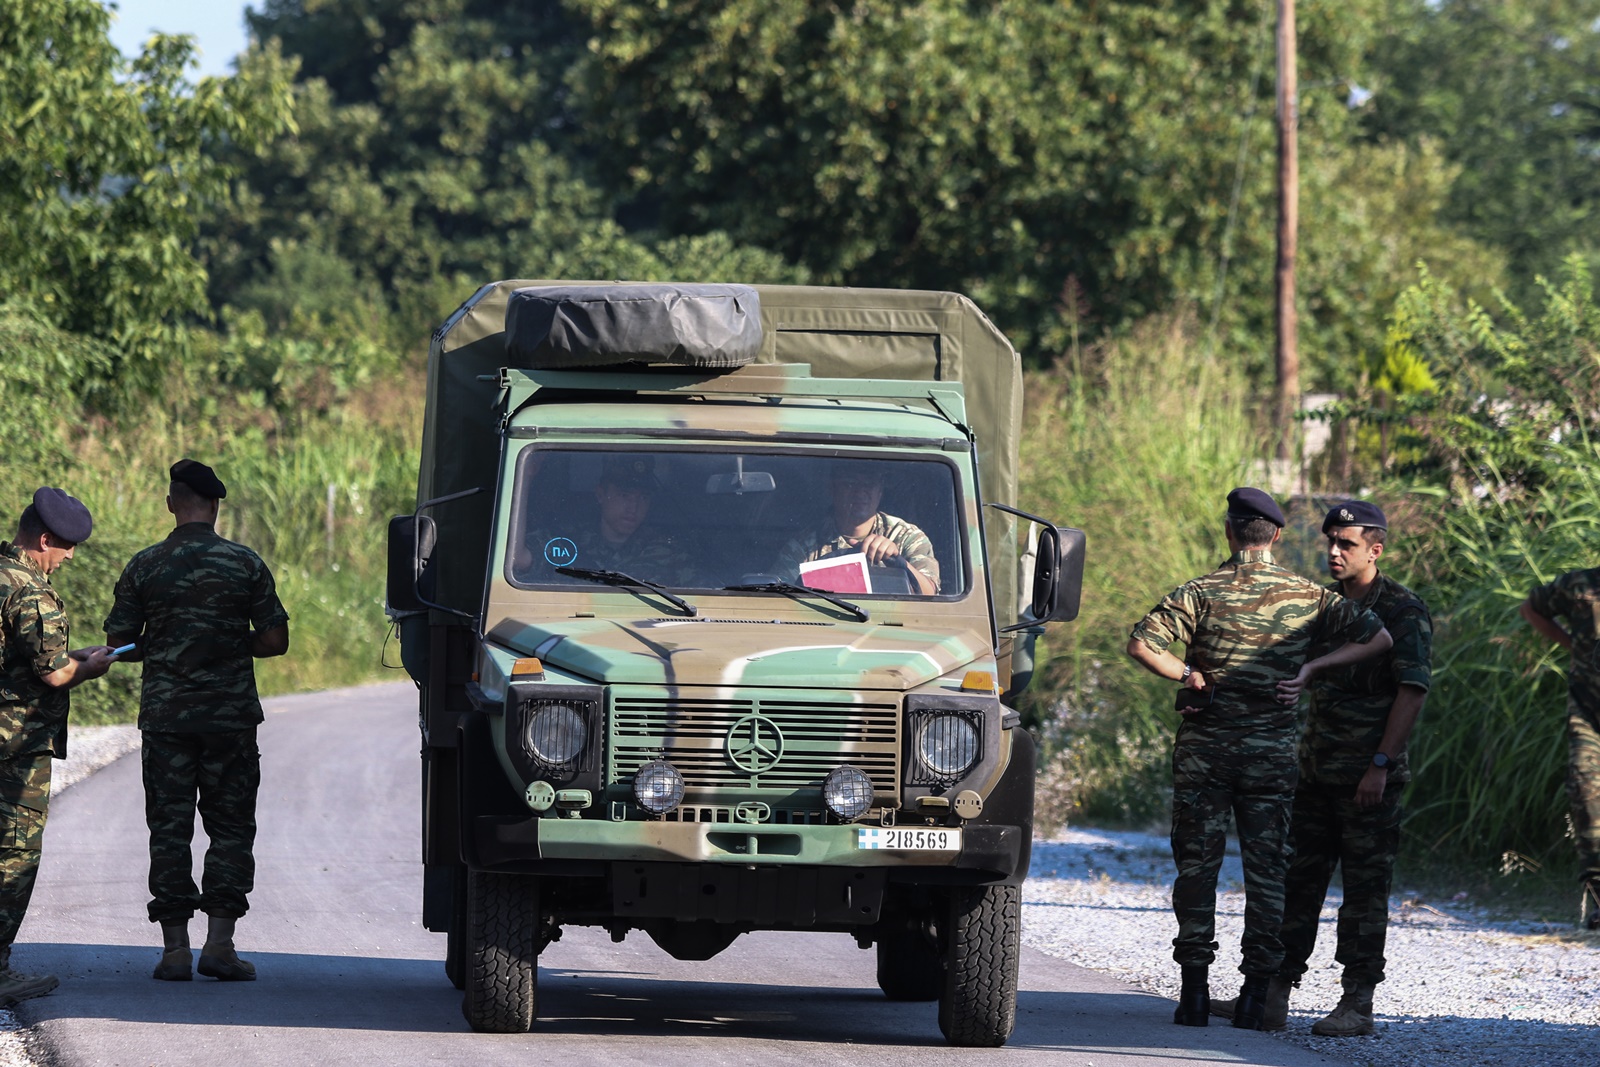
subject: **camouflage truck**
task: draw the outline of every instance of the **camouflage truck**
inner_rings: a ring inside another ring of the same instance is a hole
[[[537,959],[569,924],[646,935],[678,960],[709,960],[746,931],[839,932],[876,951],[876,981],[889,999],[937,1001],[940,1029],[954,1045],[1001,1046],[1014,1028],[1022,883],[1030,862],[1035,746],[1006,701],[1028,681],[1032,639],[1046,621],[1076,616],[1084,536],[1016,510],[1021,377],[1015,351],[971,301],[951,293],[793,287],[500,281],[481,288],[435,332],[430,354],[417,512],[391,521],[388,608],[398,623],[402,661],[420,689],[424,927],[447,933],[445,968],[474,1030],[520,1033],[537,1020]]]

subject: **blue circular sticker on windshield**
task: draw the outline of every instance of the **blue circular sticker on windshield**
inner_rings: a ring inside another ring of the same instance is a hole
[[[578,548],[570,538],[558,537],[547,541],[544,547],[544,559],[553,567],[572,566],[578,558]]]

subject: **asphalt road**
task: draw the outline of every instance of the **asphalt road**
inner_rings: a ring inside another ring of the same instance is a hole
[[[942,1044],[933,1004],[891,1004],[875,989],[873,957],[842,935],[751,934],[708,963],[679,963],[640,934],[614,945],[605,934],[573,927],[540,960],[540,1020],[532,1034],[472,1035],[460,1015],[460,997],[443,975],[444,936],[420,928],[417,738],[413,690],[405,683],[274,699],[262,731],[263,765],[257,883],[250,914],[239,923],[238,944],[261,974],[255,983],[155,982],[160,930],[145,920],[145,834],[137,757],[124,758],[55,798],[39,884],[14,957],[19,969],[58,973],[62,987],[17,1009],[38,1057],[64,1065],[368,1064],[426,1063],[607,1065],[677,1063],[938,1065],[971,1062],[1108,1067],[1229,1063],[1289,1067],[1343,1062],[1231,1027],[1183,1028],[1171,1024],[1171,1003],[1029,949],[1023,956],[1017,1032],[1003,1050],[956,1050]],[[205,921],[197,916],[190,932],[199,944]]]

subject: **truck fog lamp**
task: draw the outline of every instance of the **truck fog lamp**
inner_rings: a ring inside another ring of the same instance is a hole
[[[874,790],[870,779],[863,771],[851,766],[842,766],[831,770],[824,780],[822,790],[824,802],[828,809],[842,820],[852,821],[864,814],[871,806]]]
[[[548,764],[558,766],[572,762],[580,755],[587,741],[588,729],[583,717],[569,705],[553,704],[535,709],[527,720],[526,737],[528,748],[538,759]]]
[[[979,747],[979,734],[973,723],[965,717],[946,714],[927,717],[916,738],[918,759],[938,776],[945,778],[955,778],[966,772],[977,758]]]
[[[671,810],[682,802],[685,790],[685,782],[681,773],[667,761],[657,759],[646,763],[639,768],[634,777],[633,791],[636,800],[641,807],[652,814],[661,815]]]

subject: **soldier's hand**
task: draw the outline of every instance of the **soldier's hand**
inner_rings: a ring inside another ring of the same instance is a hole
[[[880,534],[869,534],[860,540],[858,547],[865,555],[869,564],[876,566],[900,555],[899,546],[892,540]]]
[[[106,673],[115,660],[111,646],[105,645],[95,645],[69,651],[68,656],[82,664],[76,674],[85,678],[97,677]]]
[[[1201,691],[1207,688],[1207,680],[1201,671],[1196,670],[1192,670],[1187,679],[1183,681],[1182,685],[1192,690]]]
[[[1309,666],[1303,666],[1293,678],[1280,681],[1276,687],[1279,702],[1286,705],[1293,705],[1297,703],[1299,698],[1311,679],[1312,673]]]
[[[1375,807],[1382,802],[1387,783],[1387,769],[1374,766],[1369,766],[1358,784],[1354,798],[1357,807],[1363,809]]]

